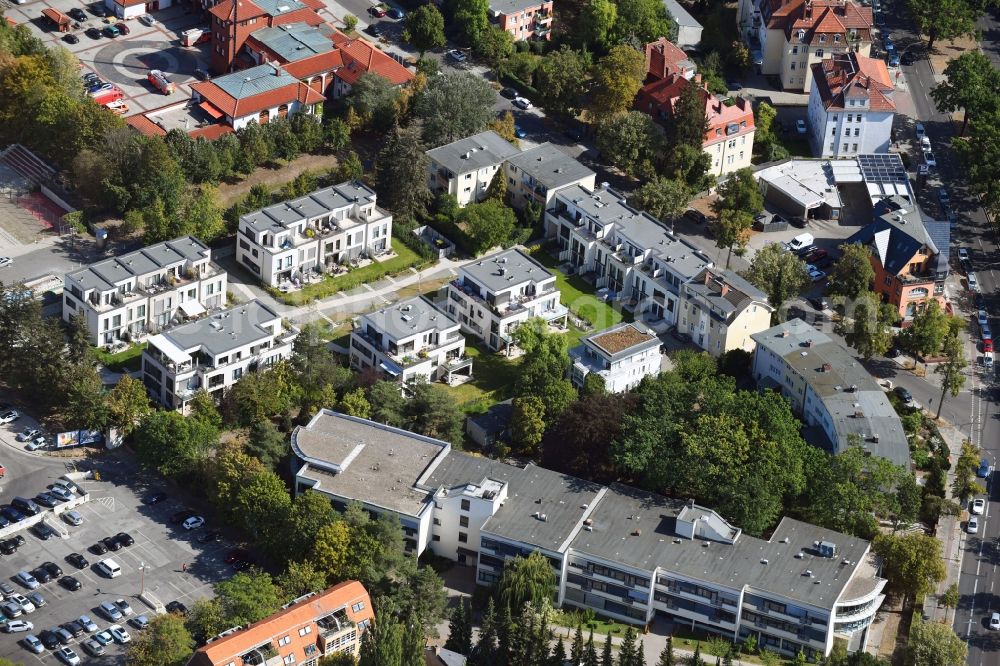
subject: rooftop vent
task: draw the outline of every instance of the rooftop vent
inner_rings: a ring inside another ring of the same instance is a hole
[[[593,527],[590,525],[586,525],[582,528],[586,531],[591,532],[593,531]]]
[[[824,363],[821,367],[821,371],[825,373],[826,372],[832,372],[833,368],[832,369],[832,364],[828,363]],[[839,386],[835,387],[839,390],[840,388]]]
[[[764,558],[763,557],[760,561],[761,564],[766,565],[768,564],[768,559]]]
[[[641,533],[641,529],[637,528],[631,532],[632,537],[633,536],[641,536],[642,532]]]
[[[811,569],[807,569],[803,572],[803,576],[805,576],[811,578],[813,577],[813,573]]]
[[[796,552],[795,558],[800,559],[804,558],[805,554],[804,552],[800,551],[797,554]]]

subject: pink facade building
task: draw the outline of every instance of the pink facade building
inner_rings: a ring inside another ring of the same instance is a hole
[[[489,13],[494,24],[511,34],[515,41],[526,41],[530,39],[551,39],[553,15],[553,1],[523,0],[490,0]]]

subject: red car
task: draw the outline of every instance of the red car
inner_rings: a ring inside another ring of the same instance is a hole
[[[993,353],[993,344],[992,339],[982,340],[983,353]]]
[[[380,6],[373,6],[368,9],[369,14],[375,17],[381,18],[387,16],[387,11],[383,6],[379,5]]]
[[[130,35],[130,30],[127,24],[122,21],[120,21],[115,24],[121,35]]]

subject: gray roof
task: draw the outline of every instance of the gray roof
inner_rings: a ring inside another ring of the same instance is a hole
[[[486,458],[451,452],[422,484],[431,489],[449,488],[489,478],[509,484],[507,497],[502,509],[486,521],[482,532],[552,551],[559,551],[580,527],[586,511],[585,505],[590,506],[603,490],[601,485],[538,467],[532,464],[522,468]],[[545,521],[535,517],[536,513],[545,514]]]
[[[507,161],[532,177],[538,182],[550,190],[565,186],[595,175],[593,171],[548,141],[533,148],[511,157]]]
[[[738,591],[745,586],[823,608],[832,608],[868,549],[867,541],[788,518],[783,519],[769,541],[742,534],[732,544],[714,540],[706,547],[704,538],[686,539],[677,531],[678,519],[684,520],[689,509],[685,503],[614,483],[599,502],[590,517],[590,530],[582,530],[570,545],[575,551],[649,572],[658,567],[671,573]],[[827,541],[837,545],[837,555],[833,558],[822,557],[813,548],[816,541]],[[696,506],[696,515],[711,515],[715,512]],[[806,570],[812,571],[813,577],[804,576]]]
[[[333,50],[334,46],[332,41],[327,34],[319,28],[311,26],[305,23],[295,23],[260,29],[253,33],[253,38],[277,54],[286,61],[293,62],[301,59]]]
[[[488,408],[487,412],[479,415],[470,416],[469,420],[473,422],[486,433],[491,434],[497,434],[505,432],[509,427],[510,422],[513,412],[512,400],[510,399],[497,403]]]
[[[396,340],[431,330],[443,331],[460,326],[459,324],[437,308],[427,299],[423,296],[417,296],[382,308],[373,312],[363,315],[363,320],[370,323],[390,337]]]
[[[501,13],[507,15],[511,15],[516,14],[530,8],[537,7],[542,4],[542,0],[489,0],[489,10],[494,13]]]
[[[518,154],[519,150],[492,130],[488,130],[427,151],[427,155],[435,162],[456,174],[471,172],[491,166],[498,166],[511,157]]]
[[[839,442],[828,442],[834,452],[839,451],[847,446],[848,435],[859,435],[865,449],[898,465],[908,467],[910,463],[909,446],[899,418],[884,392],[860,362],[855,359],[847,349],[801,319],[796,318],[751,336],[757,344],[771,351],[782,358],[800,374],[822,400],[830,416]],[[879,441],[873,441],[876,434]]]
[[[256,231],[280,231],[297,222],[307,219],[311,219],[349,206],[365,204],[376,200],[376,192],[359,181],[346,181],[346,182],[313,192],[302,197],[278,203],[244,215],[239,219]]]
[[[97,262],[87,267],[67,274],[72,279],[79,283],[84,291],[91,289],[106,290],[114,289],[117,283],[129,278],[140,277],[177,264],[186,260],[191,262],[210,257],[210,248],[190,235],[156,244],[127,254]]]
[[[308,6],[296,0],[253,0],[254,3],[271,16],[278,16],[293,11],[306,8]]]
[[[272,64],[263,64],[212,79],[212,83],[237,100],[246,98],[265,93],[298,83],[298,80],[293,77],[280,67]]]
[[[940,275],[941,280],[948,275],[949,267],[950,245],[950,226],[948,222],[938,222],[927,218],[917,206],[899,195],[878,200],[874,208],[874,221],[848,238],[847,243],[862,243],[870,246],[884,268],[893,275],[897,275],[907,267],[919,249],[927,245],[933,256],[930,266],[931,271]]]
[[[414,487],[418,479],[438,456],[447,454],[451,446],[444,442],[373,422],[323,409],[306,426],[296,428],[292,436],[293,452],[312,466],[322,470],[320,490],[350,499],[354,499],[410,516],[416,516],[422,511],[429,498],[428,492]]]
[[[649,331],[633,323],[624,323],[593,333],[583,338],[582,342],[597,350],[613,362],[631,355],[639,351],[659,347],[660,339]]]
[[[701,24],[676,0],[663,0],[664,5],[676,23],[680,26],[702,28]]]
[[[684,290],[698,295],[712,306],[725,314],[724,320],[728,321],[731,315],[739,313],[754,302],[764,304],[768,303],[767,295],[735,272],[729,270],[713,268],[707,268],[684,286]],[[723,285],[727,288],[723,296]]]
[[[271,339],[275,335],[261,324],[269,324],[280,317],[273,310],[259,301],[254,300],[230,309],[166,331],[162,335],[179,348],[185,350],[199,350],[212,355],[222,354],[249,345]]]
[[[555,276],[530,256],[515,248],[495,253],[464,265],[459,270],[481,286],[494,293],[531,281],[540,282]]]

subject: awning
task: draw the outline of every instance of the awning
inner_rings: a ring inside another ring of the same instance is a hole
[[[176,364],[189,363],[191,359],[189,354],[180,348],[162,334],[156,334],[148,338],[148,345],[156,349],[171,361]]]
[[[387,373],[393,376],[398,376],[402,374],[402,368],[392,363],[388,362],[380,362],[380,368]]]
[[[189,300],[179,304],[180,309],[187,317],[195,317],[205,313],[206,311],[204,307],[196,300]]]
[[[199,108],[200,108],[213,118],[217,120],[223,118],[225,114],[219,110],[213,105],[209,101],[204,101],[199,104]]]

